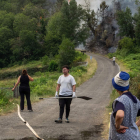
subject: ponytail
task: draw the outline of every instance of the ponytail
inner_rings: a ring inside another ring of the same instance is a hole
[[[22,71],[22,75],[27,75],[27,70],[23,69]]]

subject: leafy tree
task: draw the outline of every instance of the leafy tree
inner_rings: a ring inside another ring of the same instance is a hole
[[[16,36],[18,36],[20,32],[20,31],[25,30],[36,31],[37,29],[37,19],[35,18],[31,18],[27,16],[22,13],[18,14],[15,16],[14,24],[13,22],[14,29]]]
[[[19,37],[16,39],[11,39],[11,41],[9,42],[11,42],[13,54],[15,55],[17,61],[18,60],[23,60],[23,58],[27,59],[28,60],[34,60],[39,59],[39,56],[43,56],[44,54],[41,47],[38,42],[37,42],[35,33],[31,31],[25,30],[21,30],[23,31],[20,31]]]
[[[70,40],[74,42],[75,45],[79,44],[86,41],[84,40],[87,38],[88,34],[88,30],[84,23],[81,24],[81,23],[84,19],[84,12],[85,12],[81,6],[79,5],[77,5],[76,0],[71,0],[69,5],[67,0],[65,0],[63,3],[61,10],[61,17],[60,30],[60,34],[65,36],[65,37],[70,39]]]
[[[22,13],[27,16],[30,16],[32,19],[33,17],[38,19],[39,20],[43,17],[45,16],[46,12],[46,10],[41,8],[42,7],[35,6],[34,4],[30,3],[23,8],[23,12]]]
[[[3,67],[7,66],[10,61],[10,57],[12,54],[12,53],[10,49],[9,39],[13,36],[13,34],[12,32],[9,28],[5,27],[1,27],[0,30],[0,66]]]
[[[135,36],[137,44],[140,45],[140,6],[138,9],[138,14],[137,12],[134,16],[134,19],[135,23],[134,21],[135,25]]]
[[[77,6],[77,4],[75,0],[73,0],[70,2],[70,6],[66,0],[64,0],[63,4],[61,8],[60,12],[55,13],[50,19],[46,28],[47,32],[47,34],[45,38],[45,42],[47,53],[52,53],[53,55],[58,54],[59,45],[62,43],[62,39],[65,37],[66,38],[68,38],[76,45],[81,43],[84,42],[87,37],[88,33],[88,29],[83,25],[85,24],[81,25],[81,22],[84,18],[84,11],[81,6]]]
[[[61,14],[60,12],[55,14],[50,18],[50,19],[46,28],[47,32],[47,34],[45,38],[46,53],[49,57],[50,53],[54,56],[54,55],[58,54],[59,45],[61,44],[62,40],[62,35],[60,33],[60,26],[61,18]]]
[[[118,11],[117,14],[117,21],[120,28],[119,30],[119,34],[122,36],[125,36],[133,38],[135,35],[134,30],[133,19],[132,15],[131,10],[127,7],[125,11]]]
[[[127,37],[125,37],[119,41],[118,50],[117,51],[122,57],[126,57],[128,54],[132,53],[136,53],[137,51],[137,49],[135,43],[135,39],[134,39]]]
[[[59,47],[59,64],[60,68],[64,65],[71,65],[75,58],[76,53],[75,52],[75,48],[74,43],[72,43],[70,39],[64,38],[60,46]]]

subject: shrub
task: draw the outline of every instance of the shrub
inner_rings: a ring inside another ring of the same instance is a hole
[[[55,60],[51,60],[49,64],[49,66],[48,70],[51,71],[56,71],[58,68],[58,64]]]
[[[110,59],[114,57],[116,55],[113,53],[108,53],[108,56]]]
[[[84,61],[87,57],[87,55],[82,55],[84,54],[78,51],[75,52],[75,57],[74,62],[80,62]]]
[[[140,75],[138,74],[136,75],[134,76],[136,77],[131,78],[130,83],[130,89],[132,93],[136,96],[137,96],[138,99],[140,99]],[[132,76],[131,74],[130,76]]]
[[[9,100],[8,97],[6,97],[5,93],[2,91],[0,91],[0,107],[2,107],[8,104]]]
[[[119,44],[117,52],[118,53],[123,56],[125,56],[131,53],[135,52],[135,43],[134,45],[135,39],[129,38],[130,37],[125,37],[119,41]]]
[[[48,56],[46,54],[43,58],[42,56],[42,61],[43,65],[47,65],[48,61]]]

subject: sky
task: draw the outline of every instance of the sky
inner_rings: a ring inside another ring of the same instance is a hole
[[[95,13],[96,12],[98,8],[99,8],[102,1],[106,1],[107,5],[111,6],[110,5],[112,6],[113,3],[111,2],[114,0],[86,0],[89,1],[91,6],[90,7],[92,11],[94,8]],[[136,0],[117,0],[121,2],[122,7],[126,7],[125,8],[128,6],[132,11],[132,13],[135,13],[137,8],[136,7],[135,2],[134,1]],[[76,0],[78,4],[85,5],[85,0]]]

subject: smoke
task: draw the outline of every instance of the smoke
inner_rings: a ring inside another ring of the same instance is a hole
[[[135,0],[116,0],[114,1],[119,2],[120,2],[121,6],[121,9],[125,10],[127,6],[128,7],[131,9],[132,13],[133,14],[137,12],[137,7],[135,3]],[[97,11],[100,6],[101,2],[106,1],[106,4],[109,5],[110,8],[113,8],[114,4],[113,6],[113,2],[114,0],[88,0],[86,0],[90,2],[90,7],[92,11],[94,8],[95,13]],[[78,4],[85,6],[86,4],[85,5],[85,0],[76,0]]]

